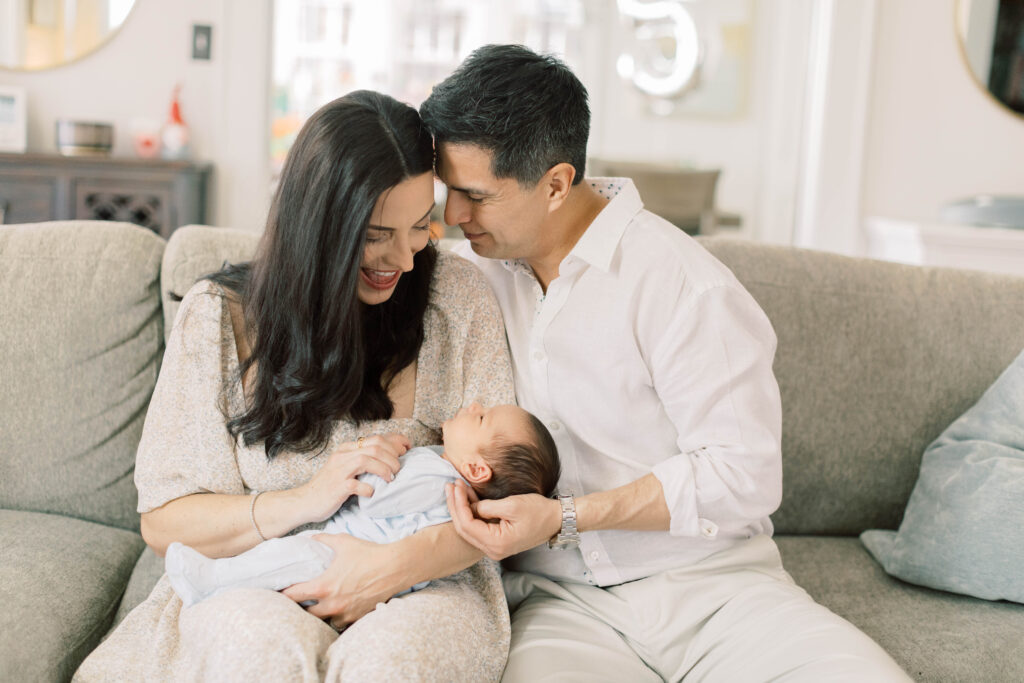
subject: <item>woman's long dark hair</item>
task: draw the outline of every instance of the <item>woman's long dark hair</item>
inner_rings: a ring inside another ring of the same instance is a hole
[[[224,268],[209,278],[240,296],[252,352],[241,364],[241,376],[255,366],[255,377],[247,389],[248,409],[228,421],[229,432],[249,445],[263,442],[269,460],[282,451],[315,452],[325,447],[336,419],[360,421],[391,418],[394,408],[386,389],[397,373],[416,359],[424,335],[423,324],[437,253],[432,244],[415,255],[413,271],[402,275],[389,301],[368,307],[358,300],[357,288],[367,228],[378,197],[402,181],[432,170],[432,140],[415,109],[378,92],[356,91],[323,106],[302,127],[286,161],[254,261]]]

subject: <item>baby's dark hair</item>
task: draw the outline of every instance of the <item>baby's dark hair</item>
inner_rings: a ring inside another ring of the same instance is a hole
[[[489,481],[473,486],[479,498],[496,499],[518,494],[537,493],[547,497],[555,491],[560,475],[560,463],[556,444],[546,426],[531,413],[527,413],[530,427],[534,437],[528,441],[515,443],[502,437],[496,438],[481,454],[492,469],[492,475]]]

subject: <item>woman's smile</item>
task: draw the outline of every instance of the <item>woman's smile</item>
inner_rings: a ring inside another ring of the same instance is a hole
[[[395,286],[401,274],[402,270],[378,270],[367,268],[361,268],[360,272],[362,280],[371,287],[378,290],[388,290]]]

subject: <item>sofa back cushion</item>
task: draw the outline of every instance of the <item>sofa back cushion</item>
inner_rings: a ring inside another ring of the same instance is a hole
[[[219,270],[226,263],[237,263],[250,260],[253,256],[261,233],[238,229],[220,228],[198,225],[180,227],[171,235],[164,256],[161,274],[161,293],[163,301],[165,329],[165,339],[170,333],[182,297],[199,278]]]
[[[159,270],[165,242],[149,230],[122,223],[72,221],[0,227],[0,379],[0,507],[17,510],[58,513],[129,529],[139,529],[133,473],[136,450],[163,349],[162,320],[159,293]]]
[[[773,518],[778,533],[855,535],[868,528],[897,529],[917,477],[923,451],[950,423],[976,401],[1024,347],[1024,278],[961,270],[917,267],[717,237],[700,239],[704,246],[731,268],[763,308],[773,324],[779,340],[774,367],[782,395],[784,488],[783,503]]]

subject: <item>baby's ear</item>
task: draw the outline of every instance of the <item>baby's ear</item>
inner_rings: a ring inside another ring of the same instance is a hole
[[[479,460],[474,462],[470,462],[465,465],[462,474],[466,480],[472,484],[480,484],[488,482],[492,477],[492,469],[484,460]]]

